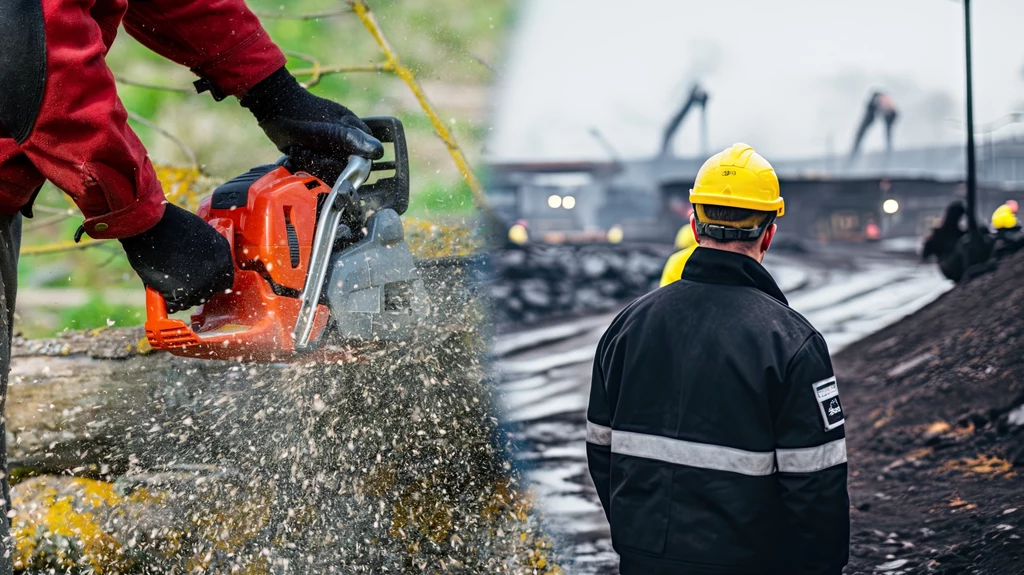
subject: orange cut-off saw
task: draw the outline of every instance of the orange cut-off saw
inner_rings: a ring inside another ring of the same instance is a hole
[[[146,288],[146,335],[151,346],[180,356],[240,361],[287,362],[303,357],[358,361],[360,350],[410,338],[422,313],[422,282],[405,238],[401,217],[409,203],[409,173],[406,140],[400,120],[390,117],[364,118],[374,136],[393,152],[393,158],[374,162],[351,155],[332,186],[297,166],[287,156],[274,164],[260,166],[217,187],[196,212],[228,240],[234,257],[235,274],[232,289],[216,294],[192,313],[189,321],[169,316],[165,299],[153,288]]]

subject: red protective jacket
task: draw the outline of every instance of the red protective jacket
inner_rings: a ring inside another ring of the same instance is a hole
[[[0,211],[12,214],[26,205],[46,178],[69,194],[85,216],[84,230],[93,238],[124,238],[146,231],[163,216],[165,198],[144,146],[127,123],[127,114],[117,95],[114,78],[104,59],[123,20],[126,31],[153,51],[188,67],[225,95],[240,95],[285,64],[285,57],[242,0],[41,0],[45,47],[45,79],[34,125],[21,142],[13,137],[0,137]]]

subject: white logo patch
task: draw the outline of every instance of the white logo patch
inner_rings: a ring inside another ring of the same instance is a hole
[[[823,421],[825,432],[837,428],[845,423],[845,418],[839,396],[836,378],[834,377],[811,384],[815,394]]]
[[[819,400],[822,400],[837,396],[838,394],[838,388],[833,377],[830,384],[826,384],[821,387],[816,388],[816,393]]]

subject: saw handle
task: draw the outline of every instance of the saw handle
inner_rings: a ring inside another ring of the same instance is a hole
[[[309,345],[315,318],[328,268],[340,221],[346,207],[351,205],[351,201],[343,201],[342,195],[353,195],[368,177],[371,170],[371,160],[358,156],[349,156],[347,164],[335,183],[324,203],[317,223],[304,287],[300,297],[300,307],[293,334],[295,349],[299,351],[305,351]]]
[[[181,320],[169,317],[165,298],[156,290],[146,286],[146,300],[147,318],[145,324],[146,335],[151,346],[156,349],[184,349],[198,344],[200,340],[197,334],[192,330],[190,325]]]
[[[394,160],[383,159],[373,162],[371,170],[381,176],[388,172],[394,172],[389,177],[380,177],[374,181],[364,184],[360,190],[360,199],[368,210],[377,211],[387,208],[393,209],[400,216],[408,209],[410,181],[407,145],[403,125],[399,119],[387,116],[361,118],[370,129],[372,135],[384,144],[392,144]]]
[[[407,143],[401,121],[393,117],[382,116],[361,118],[373,136],[385,145],[385,157],[372,162],[370,172],[376,177],[362,184],[359,193],[360,202],[367,211],[374,212],[389,208],[401,215],[408,209],[410,181]],[[299,148],[278,159],[277,165],[284,167],[293,173],[304,172],[311,174],[328,183],[345,170],[347,159],[343,157],[323,156],[324,152]],[[389,143],[393,158],[387,152]]]
[[[155,289],[146,285],[146,299],[147,321],[158,321],[167,320],[169,316],[166,299]]]
[[[145,327],[148,339],[154,348],[163,349],[171,347],[182,347],[195,344],[199,341],[198,335],[193,331],[190,324],[178,319],[170,318],[166,300],[161,293],[152,287],[146,286],[146,318]],[[206,222],[229,241],[230,252],[233,258],[235,245],[234,240],[234,225],[232,221],[225,218],[214,218]]]

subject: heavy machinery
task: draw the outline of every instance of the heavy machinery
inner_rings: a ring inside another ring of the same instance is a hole
[[[699,84],[694,83],[687,100],[683,106],[669,122],[664,129],[660,154],[663,158],[671,155],[671,145],[675,134],[694,106],[701,106],[701,155],[707,155],[708,140],[706,114],[706,106],[709,98],[708,94]]]
[[[409,203],[409,176],[407,150],[402,123],[393,117],[365,118],[374,136],[394,150],[394,159],[374,162],[354,155],[348,158],[332,187],[286,156],[274,164],[260,166],[223,184],[203,201],[197,213],[227,239],[234,255],[235,277],[232,289],[216,294],[192,314],[189,322],[168,316],[165,299],[156,291],[147,287],[147,337],[152,346],[181,356],[249,361],[290,361],[300,357],[357,360],[362,350],[410,337],[423,310],[422,284],[399,218]]]
[[[668,242],[689,220],[689,191],[705,156],[681,157],[672,154],[672,140],[696,107],[707,108],[708,94],[701,86],[693,86],[687,99],[659,134],[660,154],[642,159],[621,158],[611,150],[612,161],[573,162],[557,161],[491,165],[488,193],[496,211],[511,226],[514,222],[529,230],[529,241],[552,242]],[[887,246],[927,234],[950,202],[963,196],[964,153],[962,145],[893,150],[890,154],[860,151],[862,138],[877,119],[886,124],[889,144],[892,149],[892,130],[899,115],[892,99],[880,91],[872,93],[854,145],[855,165],[839,170],[830,156],[773,160],[791,209],[787,211],[785,230],[799,230],[802,237],[822,242],[858,243],[885,240]],[[977,191],[980,212],[985,214],[1012,197],[1018,197],[1024,184],[1024,143],[1004,139],[988,154],[997,160]],[[797,235],[786,231],[775,244],[779,246]]]
[[[863,138],[870,125],[880,116],[885,123],[886,135],[886,153],[892,153],[892,128],[898,116],[895,106],[891,97],[881,91],[874,91],[870,97],[866,106],[864,115],[856,133],[853,145],[848,160],[848,164],[852,164],[858,156]]]

